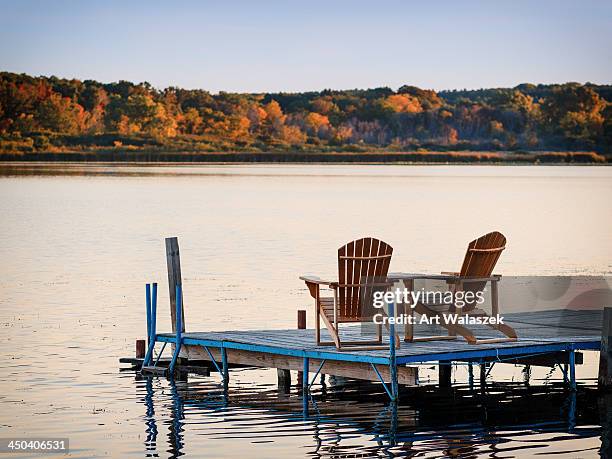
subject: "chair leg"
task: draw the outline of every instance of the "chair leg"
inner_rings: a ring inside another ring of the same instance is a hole
[[[448,336],[421,337],[413,341],[430,341],[442,339],[455,339],[457,335],[459,335],[466,339],[469,344],[476,344],[477,340],[473,333],[465,327],[458,325],[444,324],[442,319],[440,325],[446,329],[448,333]],[[415,307],[414,311],[422,315],[430,317],[441,316],[438,312],[431,310],[421,303],[417,303]]]
[[[319,315],[321,319],[322,318],[325,325],[332,339],[336,345],[336,346],[339,350],[341,348],[341,344],[338,331],[331,321],[330,321],[323,311],[321,314],[321,310]]]
[[[315,303],[315,333],[316,341],[317,345],[321,345],[320,332],[320,316],[319,305]]]

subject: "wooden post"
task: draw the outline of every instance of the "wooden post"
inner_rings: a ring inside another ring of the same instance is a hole
[[[144,358],[145,356],[145,340],[141,339],[137,339],[139,340],[136,340],[136,358]]]
[[[439,361],[439,389],[447,389],[451,387],[451,380],[452,368],[451,361]]]
[[[600,417],[601,433],[601,448],[599,452],[601,458],[612,458],[612,393],[606,393],[599,396],[598,401],[598,405]]]
[[[297,313],[297,328],[300,329],[306,329],[306,311],[304,310],[298,310]]]
[[[170,305],[172,328],[172,332],[176,334],[176,286],[180,284],[182,288],[182,281],[180,261],[180,255],[178,241],[176,237],[165,238],[167,263]],[[184,301],[183,303],[181,316],[182,320],[182,331],[185,331]],[[184,294],[181,294],[182,298],[184,298]]]
[[[300,329],[306,329],[306,311],[304,310],[298,310],[297,313],[297,328]],[[303,373],[299,370],[297,376],[298,385],[302,384],[303,377]]]
[[[291,380],[290,371],[286,369],[277,369],[278,392],[286,394],[290,392]]]
[[[603,390],[612,390],[612,307],[605,307],[603,313],[601,344],[598,381],[599,388]]]

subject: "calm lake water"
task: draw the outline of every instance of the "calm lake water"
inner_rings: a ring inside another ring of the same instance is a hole
[[[218,376],[192,377],[186,382],[139,378],[133,371],[119,371],[118,357],[134,355],[134,340],[145,336],[144,283],[160,282],[159,330],[170,330],[164,237],[178,235],[181,248],[187,330],[294,328],[297,309],[308,308],[310,327],[312,304],[298,276],[304,272],[334,276],[336,248],[363,235],[377,236],[395,247],[391,270],[435,272],[458,269],[468,241],[494,229],[505,233],[509,244],[498,265],[499,273],[515,275],[611,274],[612,270],[612,167],[368,166],[132,166],[40,165],[0,166],[0,270],[0,324],[2,331],[0,386],[0,436],[69,436],[72,457],[339,457],[392,457],[398,455],[425,457],[596,457],[610,424],[610,400],[597,399],[590,388],[596,375],[596,355],[587,355],[577,374],[585,386],[574,399],[561,389],[559,370],[532,369],[531,387],[524,386],[522,368],[500,364],[490,376],[501,383],[482,395],[463,388],[448,399],[427,387],[402,397],[397,426],[392,425],[381,387],[370,384],[344,384],[330,379],[314,388],[318,411],[304,420],[297,388],[288,395],[277,394],[275,370],[243,370],[232,372],[228,400],[222,399]],[[423,367],[421,380],[435,382],[435,369]],[[465,382],[466,372],[462,366],[452,374],[458,383]]]

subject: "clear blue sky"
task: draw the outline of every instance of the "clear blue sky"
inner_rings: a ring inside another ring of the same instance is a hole
[[[282,1],[157,2],[153,1],[60,1],[0,0],[0,69],[37,75],[52,75],[109,82],[122,79],[136,82],[147,81],[157,87],[174,86],[243,92],[319,90],[326,88],[342,89],[387,86],[394,88],[407,84],[433,89],[513,86],[522,82],[547,83],[570,81],[612,83],[612,1],[490,1],[336,1],[332,0]]]

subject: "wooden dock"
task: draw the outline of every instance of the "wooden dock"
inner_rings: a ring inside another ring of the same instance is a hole
[[[461,339],[407,343],[402,343],[401,348],[396,349],[396,364],[398,368],[398,384],[418,385],[417,369],[406,365],[434,362],[470,361],[480,363],[492,361],[513,363],[519,359],[549,354],[558,359],[559,353],[568,353],[580,350],[600,350],[602,311],[572,311],[564,310],[535,312],[507,315],[506,320],[518,331],[519,341],[500,343],[472,345]],[[325,361],[319,373],[376,381],[378,377],[372,365],[377,365],[385,382],[389,382],[390,373],[388,368],[391,363],[388,350],[338,350],[331,346],[315,346],[315,331],[311,329],[291,329],[285,330],[225,331],[221,332],[191,332],[182,334],[183,346],[180,356],[192,360],[222,361],[221,350],[225,349],[228,364],[233,364],[303,371],[305,358],[310,359],[309,365],[316,369]],[[348,326],[343,331],[349,339],[368,339],[359,326]],[[176,334],[163,333],[158,335],[158,342],[176,343]],[[428,335],[428,328],[415,326],[415,336]],[[492,330],[482,327],[478,336],[493,337]]]
[[[197,332],[186,332],[185,328],[178,243],[175,238],[166,239],[172,320],[172,332],[158,332],[156,328],[157,306],[157,284],[147,284],[146,295],[148,348],[141,368],[142,372],[174,377],[176,368],[194,366],[194,362],[208,362],[208,369],[219,372],[225,391],[229,381],[230,366],[247,366],[279,369],[279,386],[282,378],[286,381],[290,370],[298,371],[303,393],[303,408],[308,411],[309,390],[318,375],[323,374],[380,382],[393,403],[398,403],[399,385],[418,386],[418,364],[439,364],[440,385],[449,387],[451,383],[451,365],[456,362],[480,365],[482,385],[492,365],[499,363],[516,363],[560,367],[570,388],[576,390],[576,365],[581,363],[581,350],[600,350],[612,328],[610,311],[592,310],[555,310],[505,314],[505,322],[515,329],[519,339],[512,341],[471,344],[462,338],[428,341],[402,342],[399,348],[391,337],[395,335],[395,326],[391,324],[387,339],[388,349],[359,349],[348,347],[340,349],[316,344],[315,329],[304,329]],[[340,331],[347,341],[371,340],[375,338],[376,329],[349,324]],[[476,336],[485,339],[498,337],[498,332],[486,326],[470,326]],[[432,325],[414,325],[414,338],[432,335]],[[172,357],[166,365],[162,365],[160,359],[168,343],[172,349]],[[603,366],[606,375],[610,353],[605,344]],[[158,343],[163,346],[155,358],[155,348]],[[322,340],[328,340],[327,331],[322,329]],[[300,314],[299,325],[304,325],[304,315]]]
[[[178,355],[188,365],[194,361],[208,361],[220,374],[226,387],[229,379],[229,367],[236,365],[298,371],[302,373],[306,410],[308,389],[319,373],[372,381],[380,381],[393,401],[399,395],[392,385],[418,386],[418,364],[439,364],[441,378],[448,374],[450,386],[450,373],[441,370],[455,362],[469,362],[480,366],[495,363],[515,363],[546,366],[560,366],[571,389],[576,389],[575,365],[581,363],[580,350],[600,350],[602,311],[586,311],[554,310],[506,315],[506,320],[519,334],[518,341],[473,345],[462,339],[418,342],[403,342],[400,348],[395,349],[395,357],[387,350],[340,350],[330,346],[316,346],[314,329],[304,329],[196,332],[180,333],[180,347]],[[360,326],[348,326],[342,331],[351,339],[369,339]],[[176,346],[178,336],[176,332],[156,334],[155,341]],[[493,337],[495,332],[485,326],[474,330],[484,338]],[[431,327],[415,326],[415,337],[431,334]],[[159,374],[169,374],[169,368],[159,368]],[[151,367],[144,366],[145,372]]]

